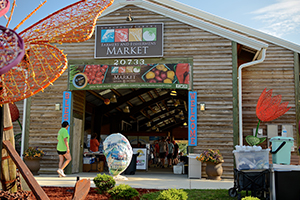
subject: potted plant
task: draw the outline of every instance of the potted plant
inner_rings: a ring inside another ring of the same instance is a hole
[[[25,163],[32,173],[34,175],[38,175],[39,173],[38,174],[40,167],[40,162],[41,158],[46,154],[42,150],[36,147],[36,148],[33,147],[29,147],[24,153],[23,155],[24,159],[23,159]]]
[[[195,158],[199,161],[207,163],[206,164],[206,173],[208,177],[206,178],[216,180],[221,180],[221,176],[223,172],[222,164],[224,161],[222,156],[219,150],[208,149],[203,152],[198,156]]]

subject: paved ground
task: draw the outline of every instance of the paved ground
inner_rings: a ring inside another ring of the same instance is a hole
[[[233,187],[233,179],[225,179],[218,181],[214,180],[198,179],[189,179],[186,174],[160,173],[139,172],[137,171],[135,175],[123,175],[129,180],[116,180],[117,185],[121,184],[125,184],[129,185],[134,188],[146,188],[153,189],[151,188],[164,189],[172,188],[181,189],[179,188],[186,189],[228,189]],[[81,179],[85,178],[91,180],[91,187],[95,187],[93,182],[93,178],[97,176],[98,173],[93,172],[85,173],[73,174],[69,175],[66,177],[60,178],[55,174],[45,175],[43,174],[35,177],[38,182],[41,186],[54,186],[65,187],[69,186],[73,187],[75,184],[78,175]]]

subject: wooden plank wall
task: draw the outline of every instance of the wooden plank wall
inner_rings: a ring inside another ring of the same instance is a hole
[[[252,129],[256,127],[258,121],[257,120],[255,112],[257,101],[262,91],[266,88],[268,90],[273,89],[273,96],[280,94],[282,97],[282,102],[289,102],[288,106],[292,108],[285,114],[277,119],[270,122],[264,122],[260,124],[260,128],[262,128],[264,135],[267,135],[267,124],[278,124],[278,133],[280,136],[281,130],[281,124],[289,124],[293,125],[293,130],[295,141],[296,143],[296,123],[295,100],[294,68],[294,55],[292,51],[283,48],[269,43],[265,60],[263,63],[243,69],[243,106],[243,129],[244,137],[248,135],[252,135]],[[262,146],[267,146],[266,141]]]
[[[40,92],[32,97],[30,120],[29,142],[29,146],[41,148],[46,154],[41,161],[41,166],[40,173],[56,173],[56,169],[58,168],[58,155],[56,150],[57,140],[57,134],[61,126],[62,115],[62,111],[55,111],[55,104],[58,103],[62,106],[63,96],[63,92],[67,90],[67,82],[68,74],[66,70],[59,79],[55,81],[53,85],[51,85],[44,90],[44,92]]]
[[[73,112],[76,113],[76,118],[83,119],[85,107],[85,91],[78,91],[80,90],[72,92],[73,98]]]

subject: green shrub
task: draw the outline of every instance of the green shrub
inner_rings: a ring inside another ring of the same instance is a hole
[[[165,191],[161,192],[157,199],[158,200],[184,200],[188,199],[188,195],[187,194],[184,190],[180,189],[170,189],[166,190],[163,190]]]
[[[97,175],[93,180],[94,183],[97,188],[96,191],[101,194],[108,191],[110,189],[114,187],[116,183],[112,176],[104,174],[97,174]]]
[[[120,199],[129,200],[133,198],[138,196],[139,194],[137,190],[128,185],[122,184],[121,184],[117,186],[108,191],[108,192],[111,196],[111,198],[117,200],[115,199]]]
[[[247,197],[242,198],[242,200],[261,200],[259,198],[250,196],[245,196]]]

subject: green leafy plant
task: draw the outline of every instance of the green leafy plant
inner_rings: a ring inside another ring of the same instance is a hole
[[[40,158],[44,156],[46,154],[43,152],[44,151],[40,149],[36,147],[37,148],[31,147],[29,147],[24,153],[23,155],[24,157],[29,159],[36,158]]]
[[[165,190],[161,192],[157,198],[157,200],[184,200],[188,199],[188,196],[186,192],[182,189],[167,189],[169,190]]]
[[[121,184],[117,186],[108,191],[108,192],[111,196],[111,198],[116,200],[119,199],[129,200],[133,198],[138,196],[139,194],[139,192],[135,189],[128,185],[122,184]]]
[[[236,200],[236,198],[234,198],[228,195],[228,189],[184,189],[188,196],[188,200]],[[162,189],[161,191],[144,194],[140,199],[143,200],[156,200],[160,194],[160,193],[164,191]],[[241,197],[245,197],[246,195],[246,191],[244,190],[242,191],[241,192]]]
[[[109,190],[114,187],[116,183],[114,179],[110,176],[105,174],[97,174],[97,175],[93,180],[94,183],[97,188],[96,189],[97,192],[101,194],[108,191]]]
[[[250,196],[245,196],[247,197],[242,198],[242,200],[261,200],[259,198]]]
[[[224,162],[223,158],[219,150],[207,149],[209,150],[206,150],[198,156],[195,158],[199,161],[204,162],[210,162],[217,163]]]

